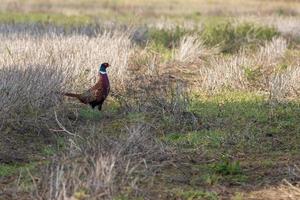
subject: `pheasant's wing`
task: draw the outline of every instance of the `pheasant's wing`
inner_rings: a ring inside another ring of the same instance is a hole
[[[94,90],[88,90],[86,91],[80,95],[80,99],[83,103],[87,103],[86,104],[94,101],[97,100],[96,94]]]
[[[103,90],[103,86],[102,77],[100,77],[100,79],[98,81],[90,90],[93,92],[94,96],[96,99],[98,101],[102,100],[104,92]]]
[[[100,88],[96,90],[95,91],[95,95],[97,99],[97,101],[100,101],[106,98],[104,96],[103,93],[104,95],[103,88]]]
[[[83,93],[81,94],[80,99],[83,103],[87,104],[89,103],[97,100],[98,92],[97,93],[98,88],[102,88],[102,85],[100,79],[95,85]]]

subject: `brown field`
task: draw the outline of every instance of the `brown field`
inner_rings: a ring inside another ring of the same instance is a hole
[[[244,200],[298,200],[300,196],[300,1],[253,0],[249,1],[235,0],[168,0],[164,1],[154,0],[145,1],[139,0],[65,0],[2,0],[0,7],[0,199],[36,199],[71,200],[106,199],[124,200],[135,199],[159,199],[214,200],[219,199]],[[95,83],[98,67],[101,62],[108,62],[112,65],[108,70],[112,91],[100,112],[60,94],[65,91],[81,93]]]

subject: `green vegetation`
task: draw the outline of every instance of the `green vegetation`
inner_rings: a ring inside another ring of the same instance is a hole
[[[0,167],[0,177],[7,176],[11,175],[16,172],[19,168],[18,166],[6,164],[1,164]]]
[[[189,32],[186,30],[177,26],[175,29],[171,29],[169,30],[165,29],[161,29],[151,28],[148,33],[148,37],[150,41],[151,41],[156,45],[161,46],[167,48],[172,48],[178,46],[179,42],[182,38],[184,36]]]
[[[198,199],[205,200],[217,200],[219,199],[216,193],[212,192],[203,191],[199,190],[184,190],[180,189],[175,191],[174,190],[175,195],[181,199],[188,200],[200,200]]]
[[[32,24],[37,23],[46,25],[49,24],[61,26],[78,26],[89,25],[93,23],[93,21],[91,17],[87,16],[80,15],[80,16],[75,15],[71,16],[67,16],[63,14],[51,13],[41,13],[33,12],[29,13],[9,12],[0,12],[0,23],[13,23],[17,24],[22,23],[20,24],[28,23]]]
[[[98,120],[100,119],[102,115],[97,108],[93,109],[90,109],[90,107],[85,107],[87,108],[81,108],[79,112],[79,117],[82,117],[83,119],[90,120]]]
[[[230,148],[229,151],[247,149],[250,151],[259,151],[257,152],[273,149],[272,144],[257,145],[259,142],[269,135],[280,140],[284,138],[288,135],[293,135],[297,137],[299,128],[296,122],[299,118],[299,112],[295,112],[300,109],[300,104],[297,102],[280,104],[275,107],[269,105],[264,96],[253,93],[235,92],[225,92],[218,95],[205,97],[196,97],[199,99],[193,103],[191,107],[192,111],[203,117],[203,122],[202,123],[210,127],[210,133],[217,133],[215,137],[219,137],[219,133],[222,132],[223,144],[230,144]],[[296,144],[299,140],[296,141],[290,140],[291,149],[295,148],[298,149]]]
[[[167,48],[161,44],[156,44],[153,42],[151,42],[149,46],[149,50],[155,53],[160,55],[163,61],[170,61],[172,57],[173,51],[172,53],[172,49],[168,48]]]
[[[147,33],[147,38],[150,43],[149,48],[157,52],[164,57],[164,60],[170,60],[172,53],[171,49],[178,47],[180,41],[184,36],[189,35],[199,35],[200,39],[205,42],[203,43],[210,47],[216,47],[220,48],[221,52],[226,53],[235,53],[242,48],[254,49],[265,43],[263,42],[269,41],[273,38],[280,35],[278,31],[273,27],[269,27],[255,24],[251,23],[242,23],[234,24],[229,21],[224,19],[218,20],[207,19],[204,24],[204,30],[198,30],[198,28],[191,30],[187,30],[178,26],[173,29],[164,29],[150,28]]]
[[[254,47],[261,44],[265,41],[269,41],[274,37],[279,35],[278,31],[272,27],[267,27],[259,25],[248,23],[244,23],[235,25],[231,22],[226,21],[216,22],[212,22],[206,23],[203,33],[201,33],[201,37],[202,37],[206,45],[213,46],[218,46],[222,52],[227,53],[231,53],[236,52],[243,47]]]
[[[36,164],[37,163],[30,163],[28,164],[0,164],[0,178],[3,177],[11,176],[19,172],[20,173],[21,173],[27,170],[33,170],[35,168]]]
[[[194,95],[190,110],[201,117],[202,126],[204,130],[191,132],[173,133],[168,134],[161,139],[169,145],[174,146],[182,151],[192,152],[205,151],[206,156],[219,159],[209,164],[195,164],[193,168],[197,176],[191,178],[193,184],[199,184],[216,185],[221,183],[242,184],[250,180],[249,175],[244,173],[244,167],[248,167],[249,163],[233,159],[236,154],[249,155],[253,155],[248,159],[255,161],[255,155],[268,154],[265,161],[259,162],[254,165],[267,170],[271,166],[273,167],[278,157],[288,155],[296,155],[292,152],[299,152],[299,147],[300,137],[299,133],[300,127],[297,122],[300,118],[300,106],[299,102],[287,103],[276,105],[275,107],[269,104],[267,98],[259,94],[248,92],[239,92],[225,91],[214,96],[200,95]],[[274,140],[279,141],[274,144]]]
[[[217,149],[221,146],[224,135],[225,134],[221,132],[216,130],[211,131],[205,130],[201,131],[199,131],[187,133],[180,133],[168,134],[163,140],[167,142],[167,143],[174,144],[177,146],[192,149],[196,149],[201,147],[213,150]]]
[[[214,164],[213,169],[216,173],[223,175],[233,175],[242,174],[241,166],[240,165],[239,161],[230,161],[228,157],[224,156],[223,157],[221,161],[221,162]]]
[[[262,73],[259,68],[255,69],[250,68],[246,67],[245,68],[245,75],[248,81],[252,83],[255,83],[259,81],[263,74]]]
[[[233,161],[227,158],[225,160],[223,156],[220,160],[210,164],[197,164],[193,165],[193,170],[196,175],[192,177],[191,181],[192,185],[210,185],[208,186],[218,185],[224,183],[228,183],[236,185],[240,185],[241,184],[246,183],[250,180],[249,179],[248,175],[244,173],[239,161]]]
[[[154,52],[160,55],[164,61],[170,61],[172,58],[174,51],[173,53],[174,48],[178,47],[180,41],[183,37],[191,32],[177,26],[175,29],[164,29],[150,28],[146,34],[147,34],[147,40],[148,40],[150,44],[148,46],[150,52]]]
[[[53,140],[55,141],[51,144],[41,144],[41,150],[40,150],[42,155],[47,157],[56,155],[57,154],[58,154],[66,149],[66,138],[62,135],[56,135]]]

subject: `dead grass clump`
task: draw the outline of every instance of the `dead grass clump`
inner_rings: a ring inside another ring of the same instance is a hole
[[[141,48],[136,48],[134,52],[132,53],[130,58],[129,63],[130,69],[129,67],[130,73],[136,74],[153,75],[157,74],[158,69],[160,66],[161,59],[160,58],[160,54],[159,56],[156,52],[150,51],[148,45],[147,47],[143,49]]]
[[[156,112],[159,110],[163,110],[167,109],[164,104],[168,102],[170,103],[174,100],[182,101],[183,104],[179,104],[179,102],[174,102],[177,106],[181,105],[186,108],[186,104],[187,98],[187,93],[184,82],[178,82],[170,77],[166,75],[157,75],[159,74],[151,75],[146,75],[132,74],[132,77],[126,86],[120,90],[117,90],[112,94],[116,99],[126,110],[131,112],[138,111],[150,112],[152,111]],[[170,109],[170,111],[175,109]]]
[[[160,75],[152,76],[148,75],[142,76],[140,75],[128,82],[127,86],[120,91],[116,90],[112,97],[125,109],[125,112],[131,113],[140,112],[145,114],[145,116],[153,126],[166,133],[173,131],[194,130],[199,128],[198,117],[193,113],[189,111],[190,103],[190,91],[186,82],[174,79],[165,74],[166,75]]]
[[[38,115],[45,115],[41,112],[47,111],[51,107],[55,106],[59,101],[59,97],[57,96],[57,92],[63,90],[65,81],[63,74],[67,72],[67,68],[64,73],[61,68],[47,65],[27,65],[25,68],[18,65],[13,65],[9,66],[6,66],[0,70],[0,111],[1,121],[16,125],[17,126],[27,120],[32,121],[27,118],[33,119],[33,123]]]
[[[284,71],[282,72],[278,72],[271,77],[269,85],[270,97],[270,99],[277,101],[281,101],[287,98],[288,97],[299,97],[300,95],[300,79],[299,81],[300,73],[300,66],[296,66],[294,67],[290,67]]]
[[[263,68],[269,67],[270,65],[274,68],[279,60],[282,58],[287,50],[288,44],[285,38],[280,37],[278,38],[273,38],[269,43],[268,41],[265,45],[261,47],[258,53],[254,58],[258,64],[262,65]]]
[[[265,189],[258,191],[253,192],[245,197],[246,200],[298,200],[300,197],[300,190],[299,186],[295,186],[284,184],[282,185],[277,187]]]
[[[199,66],[199,81],[201,89],[213,92],[216,92],[225,88],[240,89],[255,89],[272,92],[275,90],[281,94],[286,88],[284,90],[278,89],[286,86],[279,86],[280,83],[273,77],[278,77],[278,65],[283,57],[287,49],[287,41],[282,38],[276,38],[262,46],[258,52],[250,53],[250,54],[241,50],[237,55],[213,57],[208,62],[208,66]],[[285,82],[284,85],[289,85],[288,81],[291,80],[287,78],[280,78]],[[297,75],[297,70],[292,70],[291,76],[293,77]],[[290,74],[288,69],[281,74]],[[296,80],[291,82],[296,83]]]
[[[163,161],[168,159],[167,152],[163,146],[152,135],[149,127],[142,125],[129,127],[126,136],[115,140],[101,137],[101,141],[92,137],[87,141],[79,142],[77,150],[71,152],[61,159],[53,160],[52,163],[45,172],[37,184],[34,196],[40,199],[54,199],[58,200],[71,199],[111,199],[124,193],[131,196],[146,195],[141,193],[141,189],[140,185],[144,177],[147,177],[159,170],[158,163],[163,166]]]
[[[258,61],[262,67],[262,73],[264,76],[265,82],[265,86],[270,95],[270,99],[278,101],[284,99],[288,96],[292,97],[293,96],[299,96],[298,92],[300,89],[300,84],[299,80],[300,72],[300,65],[282,67],[278,64],[282,59],[286,53],[288,44],[286,40],[282,38],[278,38],[274,39],[264,47],[261,49],[257,57]]]
[[[245,89],[247,86],[247,84],[243,68],[242,67],[244,62],[246,61],[242,54],[241,56],[235,56],[228,58],[213,58],[210,62],[210,66],[206,68],[202,67],[200,70],[201,77],[200,82],[201,88],[208,91],[212,91],[216,92],[224,88]]]
[[[199,40],[196,36],[186,36],[182,38],[179,44],[179,47],[175,55],[175,60],[181,61],[182,62],[193,61],[198,58],[203,54],[207,54],[207,50],[204,46],[203,42]]]
[[[265,21],[265,23],[270,24],[276,27],[280,33],[281,33],[286,36],[292,36],[292,38],[296,38],[300,36],[300,24],[299,19],[298,17],[284,16],[278,17],[278,16],[276,17],[266,18],[266,19],[262,21]]]

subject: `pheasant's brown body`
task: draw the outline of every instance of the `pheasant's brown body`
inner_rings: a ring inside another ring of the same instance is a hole
[[[74,97],[80,100],[82,103],[91,105],[92,108],[95,108],[97,105],[99,110],[101,110],[102,106],[102,105],[108,95],[110,90],[110,86],[107,74],[105,73],[103,74],[99,73],[99,79],[97,83],[92,87],[86,91],[81,94],[69,93],[64,93],[65,96]]]

